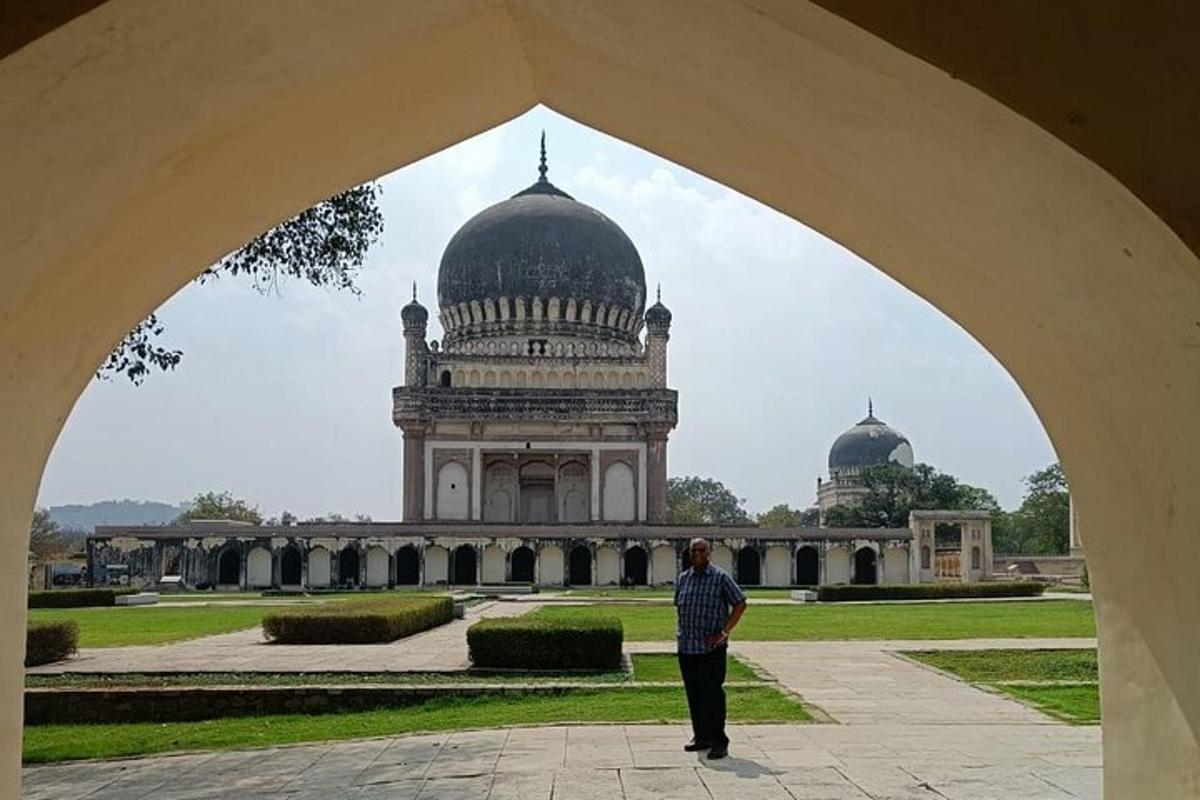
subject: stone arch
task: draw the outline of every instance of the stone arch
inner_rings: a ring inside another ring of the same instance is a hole
[[[511,581],[519,583],[533,583],[535,579],[535,569],[536,557],[533,549],[525,545],[521,545],[512,552],[510,558]]]
[[[617,461],[605,468],[602,493],[602,505],[603,519],[607,521],[633,521],[636,517],[637,502],[633,468],[623,461]]]
[[[932,569],[932,555],[930,546],[927,543],[920,546],[920,568],[924,570],[928,570]]]
[[[646,550],[638,544],[625,548],[624,557],[624,578],[623,583],[634,586],[643,586],[648,584],[648,558]]]
[[[729,546],[710,541],[710,561],[732,575],[735,573],[733,553]],[[691,565],[685,548],[683,555],[684,564],[685,569]]]
[[[249,588],[269,588],[273,585],[272,574],[272,556],[269,550],[263,547],[254,547],[247,556],[246,573],[246,583]]]
[[[878,568],[876,551],[870,547],[863,546],[854,551],[852,584],[878,584]]]
[[[757,586],[762,584],[761,567],[761,559],[757,549],[751,546],[744,546],[737,552],[736,581],[743,586]]]
[[[453,585],[464,586],[472,586],[477,584],[477,553],[475,547],[469,544],[461,544],[451,551],[450,558],[450,567]]]
[[[346,546],[338,552],[337,565],[338,569],[337,584],[342,587],[356,588],[359,586],[360,556],[358,549],[353,546]]]
[[[440,374],[439,383],[440,387],[444,388],[448,388],[452,386],[452,375],[451,371],[447,369],[443,369]]]
[[[594,374],[592,382],[593,388],[600,389],[606,388],[606,384],[604,374],[602,371],[597,370]]]
[[[816,547],[809,545],[804,545],[797,550],[796,557],[795,584],[802,586],[816,586],[820,584],[819,567],[819,553]]]
[[[481,377],[479,369],[471,369],[468,374],[467,384],[471,387],[479,387],[481,384]]]
[[[562,388],[571,389],[576,388],[576,377],[574,372],[570,371],[565,371],[562,376]]]
[[[437,473],[435,507],[435,518],[441,520],[465,520],[469,518],[470,503],[468,473],[467,466],[455,459],[442,464]]]
[[[982,552],[980,546],[972,546],[970,557],[970,567],[972,571],[978,571],[982,570]]]
[[[286,587],[300,587],[303,583],[303,558],[299,549],[294,545],[287,545],[282,550],[280,556],[280,585]]]
[[[420,584],[420,557],[416,547],[412,545],[404,545],[395,552],[395,563],[396,567],[395,584],[403,586],[411,586]]]
[[[497,378],[495,370],[488,369],[483,374],[483,386],[488,387],[495,387],[497,384]]]
[[[241,556],[237,546],[227,546],[220,552],[217,562],[217,577],[216,584],[220,586],[240,586],[241,580]]]
[[[592,554],[589,547],[579,543],[570,550],[567,583],[572,586],[585,586],[592,585]]]
[[[387,16],[328,34],[342,45],[289,65],[285,47],[256,50],[257,64],[232,55],[219,68],[239,77],[195,115],[175,115],[163,98],[193,96],[171,64],[134,74],[116,125],[92,125],[114,115],[69,117],[94,134],[95,146],[75,155],[62,149],[53,124],[64,111],[27,102],[61,79],[62,37],[47,36],[14,55],[46,66],[3,87],[23,113],[9,134],[32,167],[11,184],[15,194],[30,184],[46,187],[47,200],[19,213],[0,247],[15,263],[18,314],[4,329],[3,363],[46,364],[9,389],[1,415],[20,444],[3,501],[5,530],[22,527],[43,461],[76,391],[112,340],[193,272],[202,254],[221,252],[323,196],[539,102],[573,108],[583,123],[622,134],[681,163],[691,163],[839,239],[948,311],[1010,366],[1059,445],[1088,528],[1106,656],[1106,708],[1120,710],[1105,727],[1106,748],[1124,755],[1108,792],[1147,780],[1147,795],[1184,771],[1162,767],[1174,751],[1193,757],[1200,734],[1200,697],[1192,679],[1200,645],[1191,630],[1200,592],[1184,572],[1200,552],[1192,524],[1200,502],[1183,488],[1197,473],[1197,437],[1178,421],[1192,417],[1197,379],[1179,325],[1196,305],[1196,257],[1170,225],[1170,208],[1140,182],[1139,159],[1128,149],[1087,155],[1087,140],[1050,134],[1051,121],[1035,108],[1023,115],[973,86],[956,71],[921,60],[919,39],[903,48],[873,34],[870,13],[860,27],[825,9],[800,4],[784,12],[733,8],[693,15],[684,26],[672,14],[641,12],[619,30],[630,44],[608,60],[577,58],[612,36],[610,25],[589,26],[568,11],[528,11],[514,26],[514,35],[478,40],[475,25],[408,25]],[[312,142],[278,135],[291,124],[282,108],[302,87],[314,107],[363,109],[363,124],[352,126],[359,146],[329,130],[320,144],[340,157],[288,180],[261,181],[277,174]],[[400,123],[368,114],[369,93],[393,75],[413,74],[412,61],[460,51],[466,42],[487,47],[486,72],[448,57],[431,92],[398,93]],[[146,235],[190,210],[181,198],[250,197],[257,182],[260,196],[205,223],[208,231],[181,245]],[[192,149],[198,119],[227,130],[248,106],[263,109],[218,148]],[[99,97],[111,75],[103,61],[71,70],[80,97]],[[44,210],[78,206],[54,245],[34,235]],[[35,349],[40,333],[30,324],[62,299],[70,302],[56,336]],[[90,302],[89,273],[106,282],[123,302],[77,314]],[[73,19],[71,35],[99,38],[115,8]],[[720,41],[719,69],[700,69],[687,56],[696,41]],[[861,124],[863,107],[889,128],[892,153],[874,155],[870,145],[880,126]],[[314,19],[297,10],[274,33],[281,39],[337,18]],[[135,218],[130,206],[142,206],[143,224],[99,226],[96,208]],[[1151,524],[1163,546],[1130,549],[1126,533]],[[139,156],[115,145],[132,130],[155,130]],[[921,208],[884,187],[923,186]],[[127,246],[113,230],[126,227],[148,238],[143,248]],[[183,10],[161,22],[173,32],[193,25]],[[156,202],[114,191],[111,186],[145,186]],[[240,10],[228,28],[258,25],[253,10]],[[1123,492],[1129,474],[1145,475],[1146,492]],[[759,99],[783,96],[798,80],[803,87],[785,106]],[[683,123],[707,131],[703,143],[679,134]],[[955,248],[937,247],[938,231],[954,231]],[[738,148],[755,130],[770,131],[754,148]],[[754,97],[743,96],[748,74],[763,83]],[[152,269],[172,247],[178,266]],[[1097,399],[1084,410],[1070,400],[1082,392]],[[164,154],[186,154],[161,176]],[[1108,424],[1128,435],[1088,437]],[[1093,322],[1128,317],[1118,332]],[[387,33],[386,59],[370,35]],[[1011,326],[1015,310],[1037,324]],[[207,73],[194,79],[221,86],[223,77]],[[81,191],[76,175],[97,176]],[[817,154],[812,159],[787,159],[795,151]],[[430,46],[398,47],[420,37]],[[476,116],[447,112],[471,106]],[[781,23],[768,36],[763,21]]]

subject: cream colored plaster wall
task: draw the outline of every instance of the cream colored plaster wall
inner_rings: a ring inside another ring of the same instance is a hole
[[[669,546],[654,547],[651,557],[650,573],[649,580],[656,585],[662,585],[673,584],[681,571],[675,549]]]
[[[424,547],[424,583],[428,585],[443,584],[448,581],[449,554],[445,547],[434,545]]]
[[[541,549],[538,555],[538,582],[542,585],[562,585],[564,581],[564,555],[562,549],[557,546],[551,545]]]
[[[299,4],[278,0],[222,5],[111,0],[0,61],[0,278],[0,442],[0,527],[21,551],[44,462],[75,399],[113,343],[206,264],[310,203],[512,117],[537,101],[715,178],[813,226],[867,259],[948,313],[1001,360],[1029,396],[1063,460],[1087,533],[1089,566],[1101,622],[1106,794],[1113,797],[1179,797],[1200,792],[1200,631],[1197,627],[1200,491],[1200,262],[1156,216],[1108,174],[1023,118],[965,84],[807,2],[688,0],[541,3],[530,0]],[[18,793],[25,564],[1,561],[0,692],[0,797]],[[1153,531],[1153,538],[1130,547],[1130,532]]]
[[[595,569],[594,584],[599,585],[614,585],[620,582],[620,555],[614,547],[608,546],[602,546],[596,548],[595,557]]]
[[[499,584],[506,581],[506,557],[504,552],[501,548],[494,545],[489,545],[484,547],[482,552],[481,579],[484,584]]]
[[[323,547],[314,547],[308,554],[308,567],[307,571],[308,585],[312,587],[325,587],[329,585],[331,577],[330,564],[330,552]]]
[[[366,585],[370,587],[386,587],[389,582],[389,554],[383,547],[373,546],[366,551]]]
[[[269,588],[272,584],[272,558],[270,552],[263,548],[254,548],[247,556],[247,585],[251,588]]]
[[[780,546],[767,547],[764,565],[763,585],[781,587],[791,584],[791,573],[792,561],[791,548]]]
[[[825,573],[824,584],[844,584],[850,582],[851,572],[851,557],[845,548],[837,547],[826,550],[825,559]]]

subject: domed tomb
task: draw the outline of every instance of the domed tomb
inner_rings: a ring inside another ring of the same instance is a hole
[[[828,462],[831,475],[840,471],[857,470],[865,467],[893,463],[912,469],[914,462],[913,451],[910,442],[903,434],[873,416],[873,409],[869,408],[869,415],[837,438],[831,447]]]
[[[547,181],[544,148],[539,179],[531,187],[477,214],[456,232],[443,253],[438,276],[438,299],[447,344],[483,337],[519,337],[542,335],[636,343],[641,327],[646,291],[643,264],[635,246],[623,230],[601,212],[573,198]]]

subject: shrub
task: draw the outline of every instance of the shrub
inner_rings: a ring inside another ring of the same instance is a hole
[[[34,591],[28,593],[27,608],[68,608],[98,606],[114,606],[116,596],[135,594],[138,590],[131,588],[95,588],[91,589],[77,589]]]
[[[288,644],[357,644],[390,642],[449,622],[453,616],[453,600],[449,597],[400,598],[389,597],[347,601],[268,614],[263,619],[263,628],[270,641]]]
[[[27,628],[25,666],[30,667],[62,660],[77,651],[78,627],[74,621],[60,620],[61,621],[29,622]]]
[[[870,600],[906,600],[960,598],[1023,597],[1040,596],[1045,588],[1043,584],[1032,582],[1001,582],[908,584],[882,585],[847,585],[823,586],[818,589],[818,599],[823,602]]]
[[[471,661],[475,668],[558,671],[567,670],[611,670],[621,667],[623,628],[619,618],[598,616],[566,619],[562,620],[524,617],[487,619],[476,623],[468,630],[467,637]]]

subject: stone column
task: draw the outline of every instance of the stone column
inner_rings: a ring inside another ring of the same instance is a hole
[[[600,452],[598,448],[592,448],[590,456],[590,465],[589,463],[591,486],[590,509],[590,517],[592,521],[596,521],[600,520],[601,508],[601,497]]]
[[[670,425],[665,423],[652,423],[646,426],[647,434],[647,473],[644,477],[647,489],[647,521],[651,523],[664,523],[666,519],[667,463],[666,449]]]
[[[422,522],[424,517],[425,479],[425,425],[413,425],[403,427],[404,450],[403,463],[403,521],[408,522]]]

